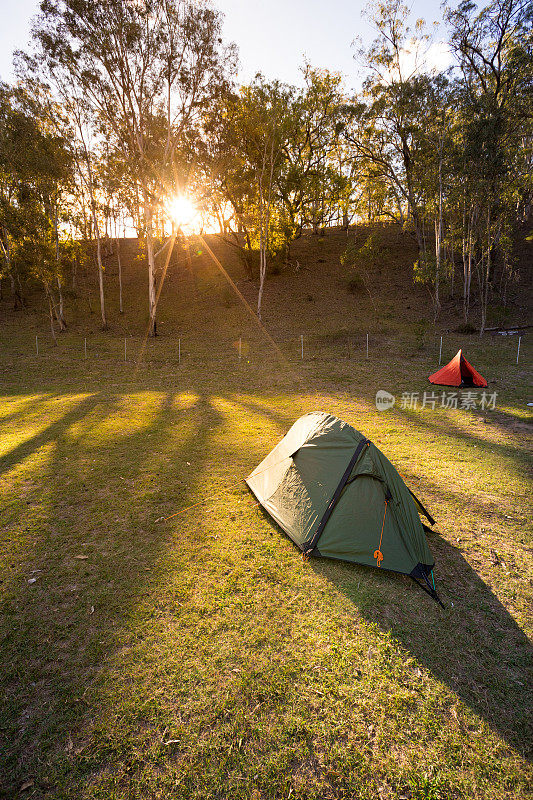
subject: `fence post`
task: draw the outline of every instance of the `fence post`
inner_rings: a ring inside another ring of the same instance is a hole
[[[518,343],[517,354],[516,358],[516,362],[518,365],[520,349],[521,339],[523,337],[519,336]]]

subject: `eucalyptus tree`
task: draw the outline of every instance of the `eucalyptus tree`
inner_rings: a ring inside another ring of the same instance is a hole
[[[65,139],[55,133],[48,109],[41,104],[38,97],[31,96],[22,86],[13,88],[3,84],[0,88],[0,249],[2,254],[3,272],[10,277],[16,306],[22,302],[22,281],[32,276],[42,282],[50,304],[61,330],[65,330],[61,285],[62,259],[60,253],[59,222],[61,194],[67,184],[71,162],[69,150]],[[59,290],[59,303],[54,298],[54,283]]]
[[[462,75],[460,90],[462,119],[461,125],[463,180],[466,190],[463,224],[463,253],[470,270],[465,270],[465,317],[468,311],[471,263],[477,272],[481,312],[481,335],[486,324],[491,285],[494,281],[495,257],[498,252],[504,271],[508,265],[512,241],[512,231],[520,204],[531,195],[531,123],[533,107],[533,32],[533,6],[524,0],[495,0],[480,11],[470,2],[463,2],[455,9],[448,9],[446,16],[452,32],[451,41]]]
[[[441,309],[441,284],[446,277],[446,258],[447,226],[449,222],[448,205],[451,199],[450,190],[453,178],[452,162],[453,141],[452,134],[454,117],[453,90],[445,74],[419,76],[417,80],[420,102],[417,160],[413,166],[413,174],[419,192],[420,216],[423,231],[424,255],[415,265],[415,278],[431,285],[435,322]],[[450,261],[453,265],[453,254]]]
[[[259,250],[259,284],[257,314],[261,320],[263,292],[269,254],[283,243],[286,237],[286,221],[278,190],[279,179],[284,167],[285,151],[293,130],[293,118],[290,112],[294,95],[294,89],[277,81],[267,82],[259,74],[250,85],[241,87],[240,93],[227,97],[225,112],[225,142],[231,142],[231,158],[233,166],[223,183],[229,191],[227,197],[233,204],[246,229],[250,244]]]
[[[23,303],[21,279],[13,263],[13,243],[18,237],[22,221],[21,209],[18,200],[26,194],[26,184],[30,174],[29,164],[26,158],[34,142],[38,135],[38,131],[35,118],[29,116],[19,109],[14,108],[15,90],[3,83],[0,88],[0,235],[1,265],[0,278],[9,277],[15,310]]]
[[[408,23],[410,11],[400,0],[386,0],[369,7],[369,16],[379,35],[367,50],[360,50],[359,58],[367,71],[362,93],[346,108],[347,120],[344,130],[345,139],[353,147],[354,157],[366,163],[369,175],[389,185],[389,195],[399,215],[403,220],[405,209],[412,224],[418,245],[420,259],[425,263],[426,251],[423,222],[424,213],[418,167],[423,146],[427,81],[426,76],[427,68],[424,53],[429,37],[425,34],[423,21],[418,19],[413,32]],[[410,52],[411,60],[405,57]]]
[[[44,47],[37,58],[21,53],[17,54],[17,68],[19,77],[38,90],[40,77],[46,81],[53,96],[48,95],[48,107],[51,108],[55,101],[59,113],[52,115],[57,128],[70,138],[73,158],[73,186],[88,203],[91,224],[85,233],[89,233],[88,241],[95,239],[101,320],[103,329],[107,329],[104,282],[104,267],[102,253],[102,237],[100,219],[98,175],[98,122],[83,87],[68,68],[58,59],[51,57],[49,50]]]
[[[312,226],[314,233],[338,214],[338,208],[342,195],[346,193],[348,182],[346,169],[340,168],[337,129],[345,99],[340,75],[306,65],[304,69],[304,86],[298,91],[293,89],[293,101],[287,108],[287,121],[290,131],[283,146],[284,165],[277,182],[280,196],[286,208],[294,235],[298,236],[306,225]]]
[[[267,82],[260,75],[248,86],[241,87],[240,93],[228,96],[213,117],[209,132],[211,167],[211,175],[215,193],[231,207],[237,241],[244,246],[245,262],[251,262],[250,254],[259,251],[260,307],[268,259],[284,252],[288,262],[291,241],[301,235],[304,226],[312,226],[315,231],[338,217],[340,205],[349,206],[353,166],[339,147],[337,125],[344,100],[340,76],[306,65],[304,69],[304,87],[298,88],[282,84],[278,81]]]
[[[46,62],[60,65],[80,88],[93,113],[97,116],[105,134],[121,155],[136,183],[141,209],[142,233],[146,238],[148,269],[149,333],[156,336],[157,276],[154,227],[159,210],[170,192],[181,188],[167,185],[165,176],[175,161],[183,138],[191,127],[201,126],[207,107],[226,88],[235,65],[235,48],[222,45],[220,13],[201,0],[104,0],[43,0],[35,34]]]
[[[124,237],[126,228],[125,221],[127,216],[133,218],[137,210],[135,201],[132,204],[131,191],[132,180],[130,175],[124,170],[124,165],[119,153],[111,149],[106,142],[101,149],[101,157],[98,163],[98,177],[106,221],[106,233],[114,243],[114,247],[117,261],[119,289],[119,313],[124,314],[122,270],[123,266],[121,248],[121,231]],[[138,221],[137,228],[142,228]]]

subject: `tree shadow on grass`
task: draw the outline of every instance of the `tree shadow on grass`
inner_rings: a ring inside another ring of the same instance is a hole
[[[42,431],[27,439],[0,458],[0,474],[8,471],[45,445],[59,441],[70,426],[86,417],[98,404],[104,397],[102,392],[92,394],[80,401],[76,405],[54,422],[49,425]]]
[[[523,414],[506,411],[497,408],[497,410],[490,412],[485,412],[484,417],[485,423],[490,426],[493,426],[501,431],[507,436],[520,437],[533,435],[533,413]],[[527,412],[532,410],[526,407]]]
[[[351,600],[364,617],[395,637],[411,655],[436,678],[444,683],[494,730],[524,757],[531,760],[531,696],[528,690],[533,662],[533,649],[527,637],[507,610],[454,546],[439,536],[433,536],[429,542],[437,563],[439,579],[437,589],[446,607],[444,611],[406,577],[327,559],[310,559],[311,567]]]
[[[426,417],[422,414],[406,409],[395,408],[391,417],[395,422],[406,423],[411,427],[415,427],[420,431],[456,439],[461,444],[473,444],[480,448],[486,448],[511,461],[516,469],[528,480],[530,476],[529,465],[526,461],[527,457],[525,450],[518,448],[516,443],[511,441],[505,443],[488,441],[474,432],[465,429],[453,424],[449,416],[439,421],[438,411],[431,416]],[[497,422],[499,428],[509,437],[509,426],[491,417],[490,421]]]
[[[30,397],[18,403],[15,410],[4,414],[0,414],[0,424],[12,423],[17,419],[25,418],[29,411],[33,412],[41,406],[49,402],[53,397],[52,393],[40,393],[38,397]]]
[[[34,537],[27,540],[26,551],[11,580],[2,605],[2,676],[3,703],[0,743],[0,794],[13,792],[27,776],[38,776],[47,760],[69,752],[69,743],[86,721],[98,719],[101,710],[85,699],[86,690],[107,668],[132,623],[143,594],[158,581],[168,544],[168,527],[154,522],[164,505],[186,506],[198,488],[212,432],[223,419],[205,394],[181,406],[172,392],[156,399],[152,414],[121,434],[113,435],[113,422],[124,418],[119,395],[100,393],[87,398],[39,434],[13,450],[2,464],[5,471],[44,445],[53,444],[53,450],[40,477],[46,496],[47,514]],[[29,566],[40,569],[36,585],[28,587]],[[108,439],[101,441],[93,436],[105,422]],[[192,452],[196,461],[184,480],[184,475]],[[87,470],[91,470],[90,491],[87,495]]]

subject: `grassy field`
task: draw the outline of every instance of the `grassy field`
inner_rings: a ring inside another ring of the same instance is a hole
[[[389,799],[527,798],[531,791],[531,599],[533,584],[531,525],[531,346],[525,338],[517,367],[515,338],[468,338],[466,354],[497,394],[496,409],[401,408],[402,392],[428,392],[427,376],[438,364],[439,336],[424,322],[415,293],[411,318],[396,312],[385,289],[363,315],[359,303],[341,294],[331,314],[333,292],[319,304],[316,274],[273,277],[267,286],[266,321],[282,351],[282,358],[236,305],[186,308],[178,322],[163,308],[163,336],[142,346],[143,318],[130,320],[126,357],[118,321],[109,335],[74,324],[53,348],[41,317],[32,316],[24,327],[11,316],[1,330],[0,553],[1,607],[0,796],[65,799],[240,798],[374,798]],[[438,521],[429,543],[436,560],[435,575],[444,611],[406,577],[343,563],[301,559],[298,550],[259,509],[242,481],[300,414],[319,409],[339,415],[371,438],[391,460]],[[393,392],[399,400],[391,411],[377,413],[373,399],[378,388]],[[448,331],[443,362],[465,341]],[[177,356],[177,335],[183,335],[181,365]],[[300,333],[305,335],[304,361],[299,358]],[[243,337],[243,358],[239,362],[235,343]],[[370,359],[365,358],[366,330],[370,331]]]

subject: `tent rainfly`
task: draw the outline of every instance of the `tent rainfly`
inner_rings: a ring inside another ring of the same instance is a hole
[[[419,513],[423,514],[433,526],[434,520],[406,485],[394,467],[373,443],[347,423],[327,413],[313,412],[299,418],[283,438],[247,478],[246,482],[263,507],[302,551],[305,556],[322,556],[385,569],[409,575],[442,606],[432,582],[434,559],[426,541],[425,530],[430,531],[420,520]]]
[[[487,387],[487,382],[473,367],[464,357],[461,348],[453,359],[445,366],[433,374],[429,376],[429,380],[432,384],[459,387]]]

